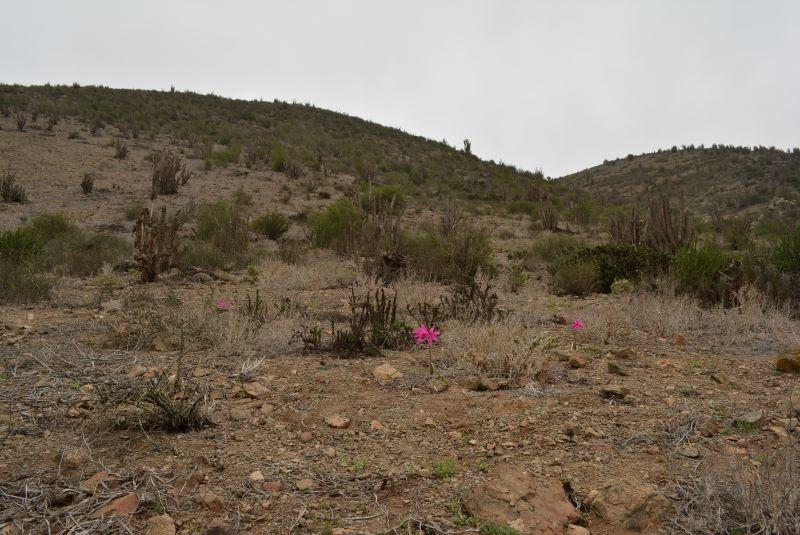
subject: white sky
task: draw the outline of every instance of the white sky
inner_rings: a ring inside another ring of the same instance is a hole
[[[407,1],[356,0],[228,1],[0,0],[0,82],[29,84],[77,82],[122,87],[165,89],[171,87],[232,97],[295,100],[346,113],[460,146],[462,138],[470,138],[476,154],[557,177],[615,157],[686,143],[800,146],[800,1],[691,0],[583,1]]]

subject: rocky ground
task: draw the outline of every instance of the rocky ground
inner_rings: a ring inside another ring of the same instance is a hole
[[[441,343],[432,350],[436,373],[429,375],[427,352],[412,347],[378,357],[341,359],[325,353],[305,353],[291,338],[300,325],[346,315],[349,286],[362,277],[351,261],[313,250],[306,265],[298,268],[270,258],[258,265],[259,276],[241,272],[185,277],[176,273],[143,287],[132,273],[106,273],[86,279],[63,279],[50,303],[0,308],[0,533],[486,533],[615,533],[698,532],[684,522],[687,488],[712,467],[729,466],[734,472],[769,465],[797,440],[798,375],[776,371],[776,355],[800,340],[797,322],[765,318],[763,311],[747,318],[690,309],[637,296],[598,296],[581,300],[549,295],[541,277],[532,277],[518,293],[501,292],[501,306],[513,312],[504,324],[467,327],[489,341],[513,320],[514,332],[548,342],[521,346],[515,360],[539,359],[546,370],[524,381],[506,384],[461,361],[448,347],[463,347],[462,326],[444,324]],[[14,166],[32,201],[0,209],[0,225],[7,229],[39,213],[60,211],[89,228],[128,234],[131,224],[122,217],[125,205],[147,202],[149,164],[143,159],[156,142],[137,141],[128,160],[113,160],[108,137],[89,135],[84,126],[63,121],[53,134],[42,131],[14,132],[11,120],[0,121],[0,167]],[[230,196],[240,186],[253,196],[253,205],[292,213],[323,201],[302,195],[297,184],[288,204],[275,201],[285,183],[279,174],[232,169],[203,172],[168,203],[175,206]],[[109,402],[109,391],[154,380],[193,386],[178,396],[197,396],[208,425],[180,434],[150,428],[146,414],[130,404]],[[237,309],[256,288],[277,312],[263,327],[247,330],[237,320]],[[488,215],[481,220],[493,229],[512,229],[514,237],[494,240],[499,255],[530,238],[520,220]],[[403,300],[442,288],[406,281],[396,285]],[[86,197],[79,188],[81,176],[89,170],[101,173],[96,193]],[[578,316],[587,326],[575,336],[568,323]],[[506,358],[499,344],[478,357]],[[223,298],[233,301],[232,310],[218,311],[214,303]],[[336,181],[321,185],[337,195]],[[789,352],[787,370],[800,356]],[[411,217],[431,217],[423,210]]]

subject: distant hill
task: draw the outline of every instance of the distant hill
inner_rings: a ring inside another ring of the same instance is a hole
[[[650,195],[683,193],[688,207],[697,214],[706,215],[718,210],[723,216],[750,213],[787,222],[800,220],[800,149],[784,151],[769,147],[739,147],[715,145],[709,147],[679,147],[608,161],[586,170],[556,179],[558,184],[587,191],[598,201],[617,204],[643,204]]]
[[[71,116],[124,137],[146,136],[153,138],[164,135],[183,141],[188,153],[205,160],[207,167],[235,164],[272,166],[277,170],[290,161],[320,172],[343,173],[366,176],[378,182],[405,185],[411,194],[422,193],[420,200],[455,197],[480,201],[504,201],[522,198],[537,199],[560,191],[560,185],[545,180],[540,172],[527,172],[505,164],[482,160],[464,150],[395,129],[307,104],[237,100],[188,92],[115,89],[99,86],[36,86],[0,85],[0,110],[5,114],[25,113],[28,117]]]

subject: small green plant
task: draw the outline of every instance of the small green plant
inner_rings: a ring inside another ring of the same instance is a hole
[[[123,211],[125,219],[128,221],[135,221],[139,216],[146,208],[141,204],[133,204],[125,207]]]
[[[244,206],[248,206],[252,204],[252,195],[246,192],[242,186],[239,186],[235,192],[234,191],[233,201],[235,205],[243,207]]]
[[[254,230],[272,240],[278,240],[289,230],[289,222],[287,218],[278,212],[272,212],[260,216],[251,222]]]
[[[745,434],[754,434],[758,433],[758,428],[753,424],[749,422],[742,420],[738,420],[734,422],[734,426],[738,432]]]
[[[612,294],[617,295],[626,295],[632,293],[633,289],[633,285],[630,280],[626,279],[616,279],[612,284],[610,288]]]
[[[438,479],[448,479],[454,476],[458,470],[458,462],[454,459],[443,459],[434,462],[432,467],[433,471],[433,476]]]
[[[359,456],[354,458],[344,460],[344,464],[353,472],[359,473],[365,470],[369,465],[369,459],[364,456]]]

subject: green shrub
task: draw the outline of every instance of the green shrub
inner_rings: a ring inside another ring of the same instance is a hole
[[[0,199],[6,203],[23,203],[27,202],[27,195],[24,187],[16,183],[16,174],[8,171],[0,175]]]
[[[360,240],[364,222],[363,215],[348,199],[341,199],[327,206],[326,209],[312,218],[312,244],[316,247],[325,247],[334,249],[341,253],[349,253],[356,252],[361,246]]]
[[[800,224],[793,231],[782,235],[774,246],[770,254],[770,258],[772,262],[780,271],[785,273],[800,274]]]
[[[712,245],[701,245],[693,247],[686,247],[678,250],[670,262],[670,276],[676,281],[676,291],[685,294],[694,295],[704,303],[709,304],[720,302],[729,303],[731,296],[732,281],[738,276],[736,264],[731,257]]]
[[[548,265],[548,271],[551,276],[551,287],[555,294],[564,294],[582,297],[596,291],[600,285],[597,267],[590,259],[562,257]]]
[[[590,291],[609,293],[615,281],[622,279],[638,281],[644,273],[655,273],[659,265],[659,257],[646,247],[620,244],[606,244],[599,246],[569,250],[548,264],[548,271],[561,282],[554,281],[554,287],[564,293],[575,293],[567,288],[573,288],[581,292],[574,295],[584,295]],[[574,276],[569,273],[572,266],[577,270]],[[590,271],[593,275],[589,276]]]
[[[578,238],[572,235],[559,233],[551,233],[547,232],[542,234],[531,246],[530,253],[534,258],[546,263],[554,261],[556,258],[581,247],[582,243]]]
[[[616,279],[612,284],[610,289],[612,294],[617,295],[622,295],[631,293],[633,290],[633,285],[630,280],[626,279]]]
[[[50,277],[36,273],[30,262],[11,261],[0,259],[0,303],[9,304],[22,304],[31,303],[48,298],[55,281]]]
[[[104,265],[112,266],[126,258],[130,258],[132,251],[131,244],[122,238],[111,235],[87,232],[76,229],[70,232],[62,233],[58,238],[47,241],[44,249],[45,255],[44,265],[49,269],[74,276],[88,276],[98,273]]]
[[[399,252],[407,259],[410,269],[420,277],[446,283],[465,283],[473,280],[479,271],[492,275],[496,274],[497,268],[488,237],[483,230],[465,227],[450,232],[447,236],[437,231],[425,230],[403,234],[400,239]]]
[[[287,231],[289,227],[289,222],[287,218],[278,212],[272,212],[258,217],[251,223],[254,230],[272,240],[277,240],[283,236]]]
[[[253,259],[250,249],[249,227],[241,214],[239,206],[223,201],[198,207],[196,238],[185,243],[179,259],[179,265],[230,270],[230,269],[246,267]]]
[[[527,200],[515,200],[507,203],[506,208],[509,214],[522,214],[532,216],[538,214],[539,204],[535,202]]]
[[[61,214],[50,214],[46,213],[38,216],[31,220],[30,225],[32,228],[43,240],[48,241],[65,234],[78,232],[78,228],[65,217]]]
[[[361,205],[363,210],[368,213],[379,214],[397,215],[402,213],[406,207],[406,198],[402,187],[397,185],[389,185],[385,186],[374,186],[362,194],[361,199]]]
[[[124,216],[127,221],[135,221],[145,208],[142,204],[132,204],[134,205],[129,205],[124,208]]]
[[[40,235],[35,232],[29,227],[24,227],[18,229],[6,231],[0,231],[0,260],[19,263],[24,262],[37,257],[41,253],[43,246],[43,241]]]

